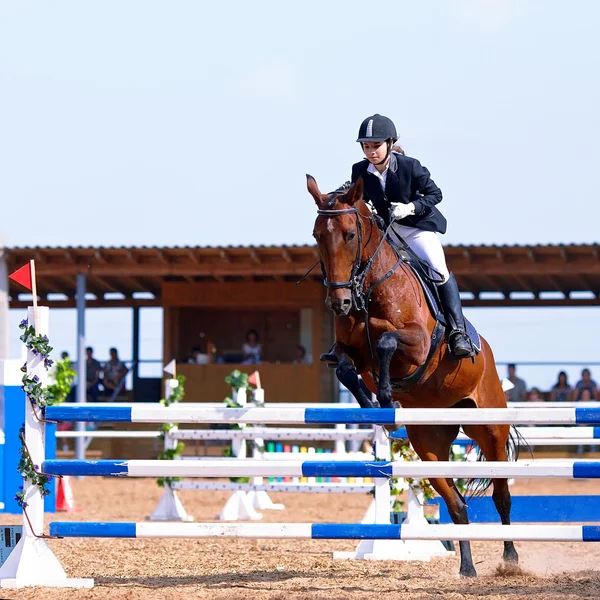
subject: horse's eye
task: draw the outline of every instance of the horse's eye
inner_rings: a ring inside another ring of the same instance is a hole
[[[347,240],[350,241],[354,240],[356,236],[356,233],[354,232],[349,232],[347,236]]]

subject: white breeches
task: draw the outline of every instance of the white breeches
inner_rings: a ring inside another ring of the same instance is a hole
[[[392,228],[408,245],[419,258],[427,263],[435,272],[429,273],[439,286],[449,280],[449,273],[446,262],[444,251],[440,240],[435,232],[421,230],[416,228],[404,226],[396,222]],[[438,281],[441,275],[443,281]]]

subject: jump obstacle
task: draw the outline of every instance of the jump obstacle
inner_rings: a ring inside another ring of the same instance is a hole
[[[600,461],[525,461],[514,463],[393,463],[382,461],[331,463],[316,461],[288,461],[279,465],[273,462],[249,459],[245,461],[245,470],[240,468],[240,459],[211,459],[197,466],[191,461],[88,461],[44,460],[44,424],[37,418],[31,403],[25,402],[25,434],[31,459],[47,473],[128,476],[192,474],[211,477],[227,475],[322,476],[373,476],[386,483],[386,478],[395,476],[502,477],[600,477]],[[532,541],[600,541],[600,526],[443,525],[339,524],[330,524],[174,523],[72,523],[54,522],[50,524],[50,534],[74,537],[258,537],[328,539],[361,539],[372,544],[394,542],[412,539],[501,540],[508,539]],[[45,415],[48,420],[158,422],[280,423],[366,423],[379,424],[470,423],[600,424],[600,410],[580,408],[538,411],[523,409],[473,410],[407,409],[293,409],[275,414],[267,409],[203,409],[199,407],[127,407],[106,405],[101,407],[77,406],[48,407]],[[72,587],[91,586],[92,580],[70,580],[43,538],[39,537],[44,525],[43,501],[39,489],[25,480],[24,484],[28,518],[23,521],[23,537],[0,570],[0,586],[7,587],[38,585]],[[45,375],[41,359],[29,351],[26,370],[44,381]],[[38,333],[47,333],[48,309],[40,309]],[[388,485],[375,485],[382,489]]]

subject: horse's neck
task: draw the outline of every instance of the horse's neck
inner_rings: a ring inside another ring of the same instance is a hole
[[[420,283],[410,267],[403,262],[398,263],[397,253],[387,241],[383,241],[383,233],[376,227],[372,236],[365,248],[365,257],[368,262],[376,255],[365,281],[367,289],[373,286],[394,269],[393,274],[377,285],[379,299],[384,305],[390,303],[396,305],[404,299],[414,305],[417,310],[426,305]]]
[[[372,260],[372,265],[367,277],[367,283],[372,284],[376,282],[392,269],[398,260],[396,253],[389,243],[383,240],[384,235],[377,226],[373,226],[373,232],[370,239],[365,247],[364,258],[365,263]],[[408,276],[407,272],[403,269],[396,268],[396,275],[404,278]]]

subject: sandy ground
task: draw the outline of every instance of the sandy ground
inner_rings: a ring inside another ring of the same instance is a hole
[[[458,557],[435,558],[428,562],[360,561],[333,561],[333,550],[354,550],[355,541],[269,540],[66,539],[50,541],[51,545],[70,577],[95,577],[95,588],[91,590],[73,590],[42,588],[18,590],[0,590],[0,599],[95,599],[104,598],[129,599],[198,598],[225,599],[248,598],[263,600],[330,599],[385,599],[460,598],[493,600],[503,598],[583,599],[600,597],[600,543],[517,543],[522,567],[512,574],[501,571],[502,542],[473,542],[473,555],[479,575],[475,580],[458,578]],[[79,512],[72,514],[60,513],[55,520],[140,521],[153,511],[162,493],[153,480],[88,478],[72,481]],[[359,522],[371,499],[360,495],[272,494],[274,501],[286,503],[286,511],[265,511],[263,520],[271,522]],[[513,494],[600,494],[600,482],[587,480],[521,480],[512,487]],[[186,508],[199,521],[212,520],[225,503],[228,493],[183,491],[179,494]],[[18,523],[20,518],[6,516],[3,520],[5,524]]]

